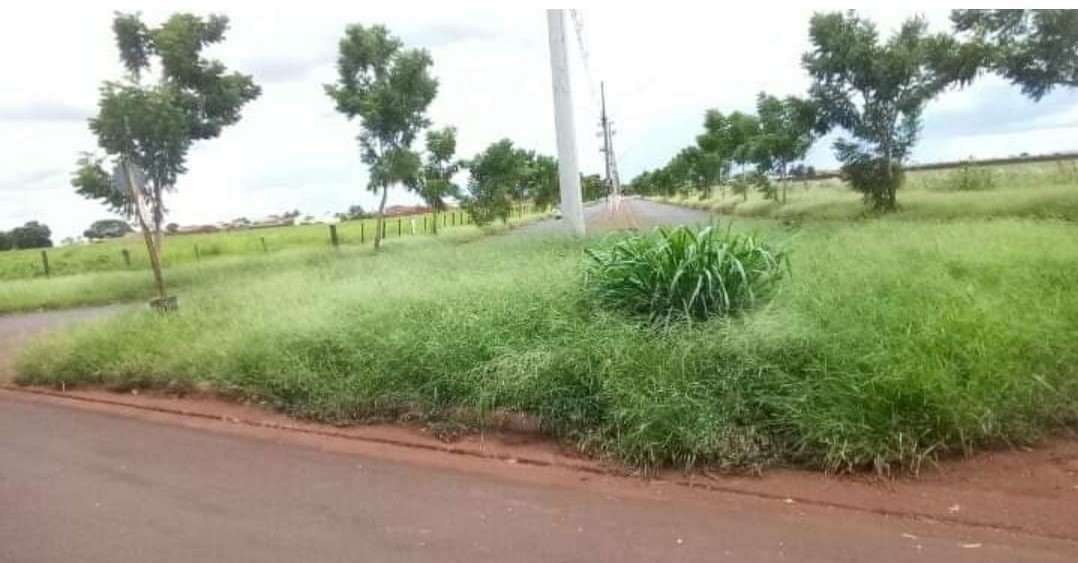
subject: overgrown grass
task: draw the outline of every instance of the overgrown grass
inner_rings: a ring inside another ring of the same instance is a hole
[[[165,238],[163,264],[166,268],[214,260],[220,257],[257,256],[300,248],[327,249],[330,245],[329,225],[300,225],[294,226],[246,229],[202,234],[170,235]],[[132,234],[127,237],[94,243],[70,245],[47,249],[51,273],[55,277],[94,272],[113,272],[144,271],[149,268],[147,252],[140,236]],[[45,277],[40,250],[0,251],[0,281],[39,278]],[[386,219],[387,244],[395,244],[397,238],[408,239],[431,234],[433,217],[428,214]],[[339,243],[346,247],[371,246],[376,228],[375,218],[346,222],[336,225]],[[474,228],[466,214],[460,211],[439,214],[439,231],[445,233],[456,231],[459,227]],[[125,249],[131,264],[124,259]],[[514,221],[521,219],[514,214]]]
[[[831,469],[917,467],[924,459],[996,443],[1025,442],[1078,419],[1078,249],[1078,226],[1063,222],[1016,220],[965,220],[948,224],[897,222],[810,225],[797,229],[774,227],[763,235],[790,244],[793,273],[767,306],[741,317],[667,328],[646,326],[591,301],[583,290],[584,248],[607,242],[494,237],[463,246],[441,241],[371,256],[321,260],[276,274],[259,272],[240,283],[211,285],[190,293],[176,316],[137,311],[100,324],[56,333],[31,348],[19,361],[19,382],[30,384],[92,384],[186,388],[201,382],[263,399],[288,412],[333,421],[401,416],[405,413],[444,417],[496,410],[518,411],[541,417],[543,431],[635,466],[762,466],[791,463]]]
[[[95,272],[47,278],[41,277],[0,281],[0,314],[20,311],[64,308],[145,299],[153,296],[153,277],[147,266],[139,269]],[[348,258],[373,254],[370,246],[343,245],[337,249],[327,246],[306,247],[301,245],[277,252],[222,256],[216,259],[181,263],[166,269],[165,278],[170,292],[184,293],[198,287],[235,282],[242,287],[255,277],[287,270],[311,267],[336,258]],[[503,226],[497,225],[481,229],[471,226],[448,230],[437,238],[454,244],[474,240],[484,234],[505,230]],[[395,240],[383,247],[386,252],[393,252],[393,248],[406,249],[430,243],[435,237],[415,237]],[[533,219],[527,218],[511,220],[510,226]]]
[[[889,220],[947,220],[965,218],[1042,218],[1078,221],[1078,161],[1047,162],[968,167],[958,169],[908,172],[905,184],[898,191],[899,212],[886,215]],[[791,181],[787,186],[786,204],[764,198],[759,192],[751,192],[747,200],[727,190],[714,189],[712,197],[703,199],[694,193],[664,199],[670,202],[726,215],[799,221],[814,220],[854,220],[878,217],[865,206],[861,196],[838,179],[814,181]]]

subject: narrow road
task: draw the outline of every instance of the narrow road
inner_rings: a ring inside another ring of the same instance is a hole
[[[711,221],[711,215],[707,212],[639,199],[635,197],[623,197],[617,209],[611,209],[605,201],[588,204],[584,209],[585,227],[591,232],[627,227],[647,228],[657,226],[702,223]],[[517,234],[536,235],[569,234],[569,224],[562,219],[548,219],[515,230]]]
[[[908,561],[1059,562],[1078,560],[1075,543],[983,529],[930,523],[678,488],[655,489],[640,481],[475,459],[478,470],[443,467],[339,449],[332,442],[298,443],[283,434],[254,435],[223,422],[203,422],[201,427],[59,405],[0,390],[0,561],[25,563],[79,561],[123,562],[293,562],[378,561],[382,562],[719,561],[772,562]]]

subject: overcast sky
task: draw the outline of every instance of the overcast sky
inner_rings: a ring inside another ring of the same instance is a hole
[[[213,222],[241,216],[258,217],[295,208],[314,214],[343,210],[352,204],[375,207],[375,197],[364,190],[366,175],[355,144],[357,126],[335,112],[321,85],[335,79],[335,48],[347,22],[384,23],[408,44],[431,50],[440,91],[429,112],[435,126],[457,125],[461,156],[471,156],[490,143],[507,136],[520,146],[555,153],[545,14],[541,10],[449,12],[365,9],[341,10],[256,9],[220,1],[207,6],[232,18],[227,40],[209,52],[233,69],[254,75],[264,94],[244,109],[242,121],[217,139],[198,143],[169,203],[171,220],[184,224]],[[709,11],[669,10],[580,10],[584,48],[571,36],[580,163],[585,172],[600,171],[596,129],[599,79],[606,81],[609,109],[618,129],[615,144],[622,176],[626,181],[641,170],[661,165],[699,133],[706,108],[752,110],[756,93],[803,94],[809,84],[799,60],[808,47],[807,26],[811,10],[726,8],[717,3]],[[0,52],[5,53],[0,98],[0,230],[41,219],[53,228],[55,240],[81,232],[93,220],[110,216],[104,208],[75,195],[68,181],[79,152],[97,148],[85,122],[94,113],[100,82],[122,76],[110,30],[111,10],[88,10],[75,3],[62,9],[51,6],[0,20]],[[1003,81],[984,78],[970,89],[946,94],[928,106],[922,139],[913,156],[920,161],[1078,150],[1078,92],[1058,91],[1035,104]],[[822,169],[835,166],[829,141],[813,148],[809,162]],[[868,12],[886,30],[912,13],[896,11]],[[946,28],[946,10],[926,14],[936,27]],[[151,24],[162,20],[171,10],[143,10]],[[415,201],[404,192],[391,194],[391,203]]]

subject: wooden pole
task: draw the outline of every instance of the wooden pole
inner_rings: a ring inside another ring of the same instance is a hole
[[[44,274],[47,278],[51,276],[51,273],[48,258],[47,252],[45,250],[41,250],[41,255],[43,266]]]
[[[336,248],[339,246],[339,242],[336,225],[331,224],[329,227],[330,238],[332,246]]]

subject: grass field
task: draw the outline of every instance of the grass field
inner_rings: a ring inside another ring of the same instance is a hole
[[[987,218],[1010,217],[1055,218],[1073,221],[1078,220],[1078,159],[1052,162],[1022,163],[939,170],[909,172],[905,184],[898,191],[899,212],[885,216],[890,220],[942,220],[977,217]],[[785,204],[765,199],[760,193],[750,193],[746,199],[726,191],[715,190],[712,198],[703,199],[694,193],[661,200],[727,215],[794,220],[851,220],[871,217],[859,195],[837,179],[807,181],[790,181],[787,186],[787,200]]]
[[[165,279],[170,292],[179,292],[182,300],[188,290],[225,283],[245,284],[252,278],[292,269],[305,268],[335,259],[347,259],[374,253],[371,245],[349,244],[347,237],[336,250],[328,244],[318,244],[315,238],[304,239],[299,236],[312,233],[316,229],[305,227],[288,227],[275,229],[280,237],[288,237],[291,245],[266,253],[260,250],[247,254],[239,253],[223,254],[212,259],[182,261],[165,269]],[[121,270],[90,271],[80,274],[0,280],[0,314],[26,310],[53,309],[146,299],[153,295],[153,279],[148,264],[141,267]],[[501,225],[482,229],[469,225],[464,227],[448,228],[437,237],[405,236],[398,241],[391,237],[383,248],[386,252],[423,245],[437,239],[444,239],[446,243],[456,244],[503,230]],[[215,236],[218,244],[231,244],[242,250],[242,233]],[[510,219],[510,225],[534,220],[535,216]],[[165,248],[180,246],[170,239]],[[85,252],[96,248],[78,247]],[[303,240],[314,241],[308,245],[302,244]],[[87,254],[78,256],[85,260]]]
[[[738,319],[653,328],[604,309],[583,292],[584,249],[610,241],[491,236],[468,243],[446,236],[421,245],[389,245],[384,253],[315,254],[246,271],[239,265],[217,283],[192,284],[178,314],[163,317],[147,311],[133,312],[100,324],[57,333],[31,347],[18,364],[20,383],[185,389],[201,384],[260,399],[293,414],[335,421],[414,417],[471,424],[480,413],[503,410],[528,413],[541,419],[543,432],[633,466],[757,467],[785,463],[825,468],[916,468],[925,459],[993,444],[1026,442],[1078,419],[1078,243],[1078,225],[1066,221],[1022,219],[963,219],[946,222],[904,221],[826,222],[765,226],[762,236],[791,250],[791,273],[768,306]]]
[[[301,247],[330,247],[329,225],[300,225],[285,227],[257,228],[211,233],[167,236],[165,240],[163,263],[166,268],[224,256],[246,256],[270,253]],[[111,240],[97,243],[73,245],[48,249],[49,266],[53,276],[63,276],[88,272],[145,270],[150,266],[144,244],[139,236],[131,235],[120,240]],[[0,281],[45,277],[40,249],[0,252]],[[386,219],[386,235],[389,242],[396,238],[430,234],[433,218],[429,214]],[[376,219],[345,222],[337,225],[339,243],[345,246],[372,245]],[[454,211],[439,215],[440,229],[451,230],[471,223],[465,212]],[[129,252],[130,266],[124,259],[123,250]]]

